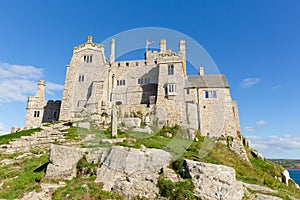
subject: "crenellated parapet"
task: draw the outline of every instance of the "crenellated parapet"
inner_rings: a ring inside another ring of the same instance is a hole
[[[92,36],[88,36],[87,39],[86,43],[79,45],[73,48],[73,53],[77,53],[83,50],[88,48],[97,49],[104,50],[104,45],[100,44],[93,43],[92,38]]]

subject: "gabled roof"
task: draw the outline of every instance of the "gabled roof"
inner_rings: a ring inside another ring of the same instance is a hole
[[[209,75],[204,75],[202,76],[198,75],[194,75],[188,76],[187,80],[186,78],[185,88],[228,88],[230,87],[227,81],[225,76],[222,74],[207,74]]]

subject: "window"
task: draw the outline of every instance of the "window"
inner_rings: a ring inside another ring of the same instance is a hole
[[[186,89],[186,94],[190,94],[190,90],[188,89]]]
[[[86,63],[91,63],[92,61],[92,55],[84,55],[83,57],[83,61]]]
[[[138,84],[142,85],[143,83],[144,85],[144,79],[138,79]]]
[[[157,64],[157,61],[155,59],[154,63]]]
[[[84,82],[84,75],[79,75],[79,77],[78,81],[80,82]]]
[[[117,80],[117,86],[125,85],[125,80]]]
[[[145,84],[150,84],[150,78],[145,78]]]
[[[174,75],[174,65],[168,65],[168,75]]]
[[[176,95],[176,84],[168,84],[167,87],[167,95]]]
[[[150,84],[150,78],[141,79],[143,78],[139,79],[138,80],[138,84],[141,85],[146,84]]]
[[[39,118],[40,112],[41,111],[34,111],[34,117]]]
[[[55,119],[58,118],[58,112],[56,111],[55,110],[53,116]]]
[[[213,90],[214,91],[205,91],[205,98],[217,98],[217,92]]]
[[[129,62],[126,62],[126,66],[129,66]]]

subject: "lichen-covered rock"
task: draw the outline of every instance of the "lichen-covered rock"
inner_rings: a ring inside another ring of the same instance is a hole
[[[162,150],[156,149],[146,149],[142,150],[118,146],[113,146],[110,152],[100,168],[98,169],[97,173],[97,177],[95,182],[100,182],[104,183],[103,189],[109,191],[117,191],[122,194],[127,198],[130,199],[134,197],[145,198],[155,198],[158,194],[159,190],[156,186],[160,170],[164,167],[168,166],[171,160],[171,155],[167,152]]]
[[[116,191],[122,195],[124,199],[132,199],[136,197],[139,198],[154,199],[158,196],[159,192],[159,190],[156,185],[157,185],[157,180],[159,176],[158,173],[151,173],[137,172],[117,180],[112,188],[112,191]]]
[[[135,127],[140,127],[141,123],[141,119],[137,117],[133,118],[125,118],[122,120],[122,124],[126,127],[132,127],[137,128]]]
[[[185,160],[184,167],[184,171],[183,173],[185,178],[191,178],[195,186],[194,193],[195,196],[201,199],[213,200],[217,199],[230,200],[240,200],[244,195],[244,190],[242,185],[243,184],[236,180],[236,174],[233,168],[221,165],[217,165],[199,162],[189,160]]]
[[[251,200],[282,200],[281,198],[273,196],[270,196],[265,194],[255,193],[254,195],[253,193],[250,197]]]
[[[49,159],[49,163],[47,167],[46,173],[46,177],[53,178],[58,178],[71,179],[75,177],[76,175],[76,167],[79,160],[85,155],[88,162],[94,163],[101,162],[103,161],[107,154],[106,149],[90,149],[71,147],[59,145],[53,145],[53,143],[50,147]]]

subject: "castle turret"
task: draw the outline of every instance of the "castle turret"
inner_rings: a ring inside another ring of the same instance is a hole
[[[45,100],[45,93],[44,95],[45,88],[45,84],[44,80],[40,80],[38,84],[37,92],[36,93],[35,97],[42,101]]]
[[[160,52],[165,52],[166,50],[166,40],[164,39],[162,40],[160,40]]]
[[[186,49],[185,40],[180,40],[179,47],[179,51],[185,59],[186,56]]]
[[[183,67],[183,74],[185,78],[186,76],[186,51],[185,40],[180,40],[179,45],[179,53],[180,53],[182,57]]]
[[[111,42],[110,57],[110,63],[113,63],[115,59],[115,39],[112,39]]]

